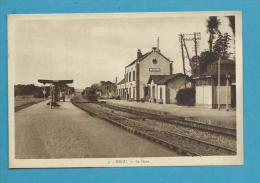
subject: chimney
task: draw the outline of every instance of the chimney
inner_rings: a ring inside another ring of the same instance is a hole
[[[142,53],[140,49],[138,49],[137,53],[137,57],[138,59],[142,57]]]
[[[158,35],[157,42],[157,46],[156,51],[159,52],[160,52],[159,45],[159,37]]]
[[[171,60],[170,65],[170,75],[174,74],[173,73],[173,62]]]
[[[152,50],[155,52],[160,52],[160,49],[157,47],[152,47]]]
[[[152,50],[155,51],[157,50],[157,47],[152,47]]]

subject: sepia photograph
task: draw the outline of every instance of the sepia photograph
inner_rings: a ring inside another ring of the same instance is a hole
[[[235,165],[243,165],[243,114],[242,29],[242,13],[238,11],[217,11],[213,12],[124,13],[46,14],[9,14],[8,19],[8,58],[9,146],[9,168],[88,167],[160,166]]]

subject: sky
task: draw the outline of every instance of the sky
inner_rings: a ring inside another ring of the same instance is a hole
[[[74,83],[70,86],[81,89],[104,80],[109,80],[115,82],[116,77],[121,80],[124,74],[124,67],[136,58],[137,49],[141,49],[143,54],[151,50],[157,43],[157,37],[159,37],[160,52],[173,61],[173,73],[183,72],[181,50],[179,39],[179,33],[188,33],[201,32],[201,39],[199,45],[199,52],[204,51],[208,49],[208,35],[206,27],[207,16],[174,17],[168,16],[155,16],[149,17],[137,16],[131,17],[131,15],[119,17],[98,17],[84,18],[84,16],[74,16],[67,18],[58,18],[54,15],[47,18],[42,18],[38,14],[37,18],[21,19],[16,20],[14,24],[13,39],[14,50],[11,55],[14,60],[15,80],[15,84],[30,84],[41,85],[36,81],[39,79],[73,79]],[[232,36],[232,31],[228,24],[228,19],[224,17],[219,17],[221,22],[219,29],[222,33],[227,32]],[[194,55],[193,42],[187,42],[190,56]]]

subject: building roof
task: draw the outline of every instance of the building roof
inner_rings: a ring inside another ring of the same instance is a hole
[[[100,81],[99,85],[100,84],[115,84],[113,82],[109,81]]]
[[[222,64],[235,64],[235,60],[231,59],[221,59],[220,62]],[[217,60],[212,63],[218,63],[218,60]]]
[[[167,75],[150,75],[150,77],[148,81],[148,83],[151,83],[152,79],[153,80],[155,84],[161,85],[166,84],[173,79],[175,79],[181,76],[184,77],[186,76],[182,73],[175,73],[177,74]],[[187,74],[186,77],[188,77]]]
[[[235,60],[229,59],[221,59],[220,62],[221,66],[220,67],[220,73],[221,77],[226,77],[226,74],[228,74],[232,77],[235,77],[236,73],[236,64]],[[206,71],[203,72],[198,75],[191,77],[194,79],[203,79],[208,78],[217,77],[218,73],[218,60],[207,64]]]
[[[231,75],[235,75],[235,61],[230,59],[221,59],[220,62],[221,66],[220,67],[220,74],[222,75],[226,75],[228,73]],[[218,73],[218,67],[212,67],[211,69],[210,65],[217,65],[218,63],[218,61],[215,61],[211,63],[206,67],[208,67],[206,71],[203,73],[200,74],[203,75],[217,75]]]
[[[171,62],[173,61],[171,61],[159,51],[152,51],[154,50],[150,51],[144,54],[139,58],[137,58],[125,67],[128,67],[132,65],[138,61],[139,59],[139,62],[143,61],[146,57],[150,55],[151,53],[156,52],[168,61]]]
[[[139,58],[137,58],[125,67],[128,67],[134,64],[135,63],[137,62],[135,61],[139,61],[137,60],[141,61],[153,52],[154,51],[149,51],[151,52],[148,52],[144,54]]]
[[[125,78],[123,78],[119,83],[118,81],[117,85],[124,84],[125,82]]]
[[[157,84],[166,84],[170,81],[174,79],[177,79],[179,77],[185,77],[185,75],[188,79],[188,76],[183,74],[184,73],[175,73],[177,74],[168,75],[163,78],[157,82],[159,83]]]
[[[157,85],[158,81],[159,81],[165,77],[169,75],[150,75],[148,82],[150,84],[153,79],[154,83],[156,83]]]
[[[83,92],[84,89],[74,89],[75,93],[79,93]]]
[[[225,70],[227,69],[223,70],[224,69],[221,70],[220,71],[220,75],[224,75],[228,74],[231,75],[235,75],[236,73],[235,74],[235,69],[229,70]],[[201,75],[213,76],[217,76],[218,75],[218,71],[216,70],[212,70],[214,71],[210,71],[202,73]]]

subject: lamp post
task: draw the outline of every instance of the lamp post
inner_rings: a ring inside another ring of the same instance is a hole
[[[45,84],[44,85],[44,91],[43,89],[44,101],[46,99],[46,95]]]
[[[229,101],[228,103],[229,99],[228,97],[229,93],[229,80],[231,76],[230,77],[230,73],[227,73],[226,76],[226,111],[229,111]]]
[[[220,58],[219,56],[218,63],[218,94],[217,92],[218,96],[218,110],[220,110]]]
[[[50,92],[51,98],[50,103],[50,107],[52,110],[53,99],[54,97],[53,92],[54,94],[54,89],[53,85],[50,85]]]

